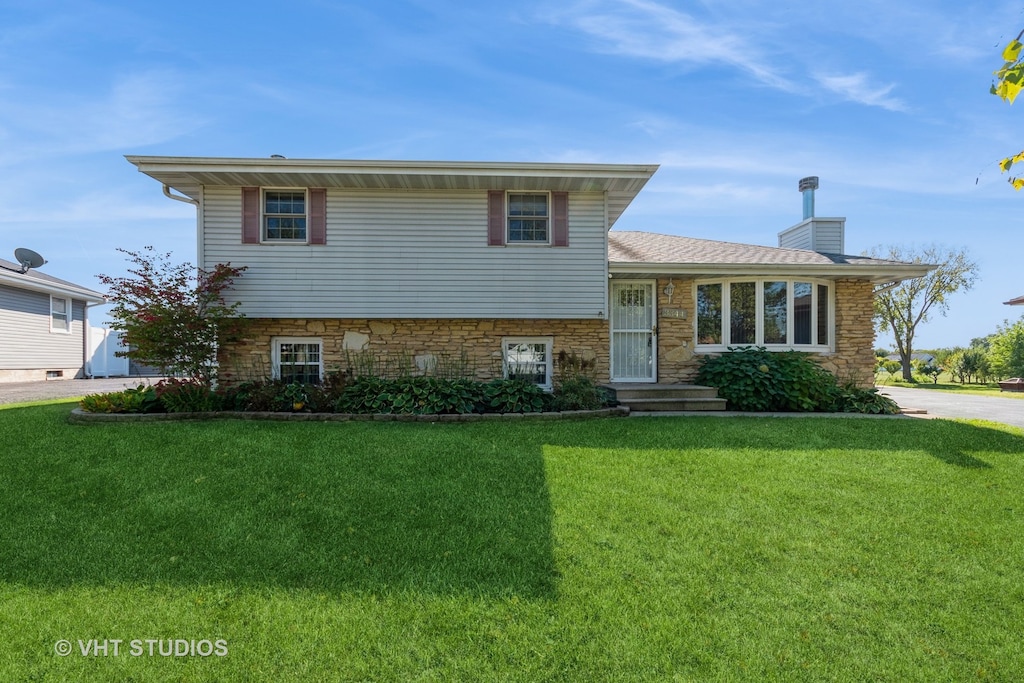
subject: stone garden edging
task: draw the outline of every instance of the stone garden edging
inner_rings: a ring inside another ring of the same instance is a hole
[[[76,407],[69,416],[68,421],[73,424],[114,423],[119,422],[150,422],[228,419],[271,421],[322,422],[374,421],[385,422],[470,422],[519,419],[550,420],[590,417],[625,417],[629,415],[629,407],[620,406],[589,411],[585,410],[535,413],[433,414],[422,415],[414,414],[370,414],[258,412],[226,411],[189,413],[90,413]]]

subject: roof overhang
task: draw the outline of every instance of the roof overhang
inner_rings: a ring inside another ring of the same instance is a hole
[[[32,277],[31,272],[24,274],[9,271],[5,269],[0,269],[0,284],[20,289],[35,291],[52,295],[86,301],[87,303],[98,304],[106,301],[103,294],[87,288],[78,286],[71,283],[55,282]]]
[[[1012,299],[1003,303],[1006,305],[1024,305],[1024,296],[1020,296]]]
[[[644,276],[707,277],[788,277],[808,277],[830,279],[850,278],[867,280],[875,284],[889,284],[924,276],[936,266],[924,264],[903,264],[867,265],[845,264],[749,264],[664,263],[656,262],[610,262],[609,274],[614,277]]]
[[[225,158],[125,156],[139,171],[186,196],[199,201],[203,186],[269,187],[306,187],[393,191],[480,190],[607,192],[609,196],[609,204],[624,209],[635,197],[657,170],[659,165],[487,162],[383,161],[265,158]]]

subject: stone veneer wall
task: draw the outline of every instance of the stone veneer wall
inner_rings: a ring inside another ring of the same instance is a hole
[[[427,357],[457,359],[464,353],[468,366],[478,379],[487,380],[502,376],[501,338],[506,337],[553,337],[552,352],[555,360],[561,350],[596,361],[596,379],[603,383],[609,379],[609,341],[608,320],[414,319],[252,319],[247,341],[226,348],[221,358],[221,380],[226,383],[262,378],[268,375],[271,367],[271,340],[275,337],[314,337],[322,339],[325,371],[345,368],[347,353],[366,353],[380,360],[405,356],[411,359]]]
[[[227,349],[222,361],[221,380],[227,383],[266,376],[271,366],[271,338],[276,337],[317,337],[323,339],[324,367],[327,371],[344,367],[346,352],[365,351],[377,357],[428,356],[458,358],[463,352],[476,377],[485,380],[501,376],[501,337],[553,336],[553,355],[557,358],[559,351],[574,352],[584,358],[596,360],[595,378],[601,383],[609,380],[610,337],[608,320],[399,319],[387,320],[346,319],[253,319],[248,341]],[[872,386],[874,374],[873,284],[864,280],[842,279],[835,282],[835,334],[837,342],[834,354],[816,356],[820,364],[844,381],[851,380],[863,388]],[[694,280],[672,277],[672,298],[665,293],[670,278],[658,278],[656,290],[658,302],[658,381],[664,383],[693,383],[702,356],[694,353]],[[680,311],[685,317],[674,317],[668,311]]]
[[[694,354],[695,310],[695,291],[692,279],[674,278],[659,278],[656,285],[658,328],[658,381],[664,383],[693,383],[702,357]],[[686,318],[669,317],[666,313],[671,310],[682,311]],[[671,280],[672,288],[670,297],[665,293]]]
[[[834,354],[815,356],[819,363],[842,381],[851,380],[861,387],[872,387],[874,378],[874,362],[873,285],[866,280],[840,279],[834,283],[835,302],[835,337],[837,341]],[[668,383],[694,381],[702,356],[694,353],[694,330],[695,290],[691,279],[671,278],[673,290],[671,300],[665,291],[670,279],[662,278],[657,280],[658,314],[658,381]],[[686,319],[666,316],[665,311],[674,309],[684,311]]]
[[[835,322],[836,349],[834,354],[820,358],[821,365],[837,376],[842,382],[851,381],[864,389],[874,385],[875,358],[873,349],[875,338],[873,295],[874,286],[869,280],[841,279],[835,282],[836,307]]]

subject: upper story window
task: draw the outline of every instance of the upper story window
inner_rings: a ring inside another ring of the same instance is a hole
[[[707,351],[716,350],[708,347],[722,347],[748,345],[816,351],[826,351],[830,349],[833,323],[833,304],[830,284],[823,282],[792,280],[766,280],[703,282],[697,284],[696,321],[697,345]]]
[[[51,306],[51,331],[68,333],[70,332],[71,310],[71,304],[70,300],[51,296],[50,300]]]
[[[549,195],[545,193],[508,193],[507,198],[507,243],[534,243],[547,244],[549,240]]]
[[[275,240],[306,241],[307,237],[306,192],[301,190],[265,190],[263,211],[264,239],[270,241]]]

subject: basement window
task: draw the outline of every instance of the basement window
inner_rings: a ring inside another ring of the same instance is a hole
[[[503,338],[503,376],[507,379],[521,379],[532,382],[548,392],[552,387],[552,372],[553,368],[552,353],[553,337],[530,337],[528,338]]]

